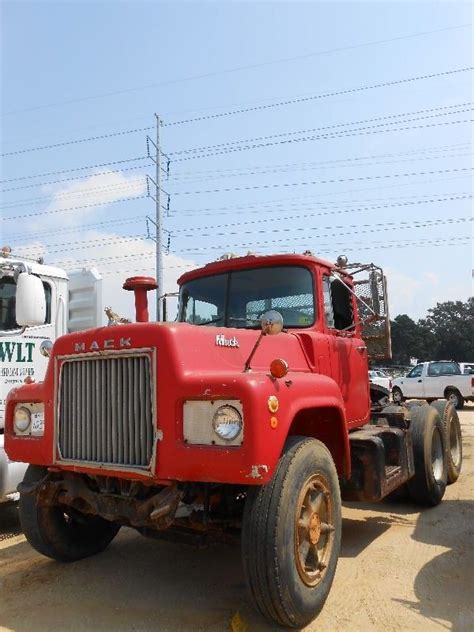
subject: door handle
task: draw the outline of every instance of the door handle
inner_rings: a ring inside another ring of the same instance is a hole
[[[360,346],[356,347],[356,348],[358,352],[362,353],[367,350],[367,347],[365,346]]]
[[[422,381],[422,379],[420,379],[419,378],[418,383],[421,383]]]

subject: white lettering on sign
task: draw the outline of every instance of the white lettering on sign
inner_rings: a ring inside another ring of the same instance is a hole
[[[227,338],[222,334],[217,334],[215,340],[216,347],[217,346],[238,348],[239,344],[238,340],[235,336],[229,339]]]

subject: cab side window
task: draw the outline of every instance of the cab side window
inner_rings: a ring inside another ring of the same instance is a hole
[[[413,368],[407,375],[407,377],[413,378],[417,377],[421,377],[423,368],[423,365],[421,364]]]
[[[354,325],[354,319],[352,305],[352,295],[348,288],[338,278],[325,275],[323,277],[323,296],[325,319],[326,325],[330,328],[340,330],[346,330],[351,329]]]
[[[48,282],[43,282],[43,286],[45,294],[46,304],[46,312],[44,324],[48,324],[51,323],[51,309],[52,291],[51,286]]]

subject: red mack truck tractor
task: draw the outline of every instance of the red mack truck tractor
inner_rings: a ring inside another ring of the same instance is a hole
[[[343,255],[334,264],[307,253],[224,258],[181,276],[176,322],[148,322],[147,291],[157,287],[152,277],[131,277],[123,289],[135,291],[136,323],[110,316],[109,326],[64,335],[54,341],[44,382],[25,384],[9,392],[6,410],[5,445],[9,459],[30,463],[20,487],[20,520],[29,544],[44,555],[67,563],[104,551],[123,524],[149,536],[180,540],[240,535],[243,567],[251,602],[273,623],[292,628],[302,627],[315,618],[325,603],[335,574],[341,539],[341,499],[375,502],[398,490],[419,505],[434,506],[441,501],[447,484],[457,480],[463,459],[459,419],[452,403],[390,405],[386,389],[368,382],[368,359],[390,357],[390,335],[386,283],[382,270],[373,264],[349,264]],[[39,279],[38,302],[43,288]]]

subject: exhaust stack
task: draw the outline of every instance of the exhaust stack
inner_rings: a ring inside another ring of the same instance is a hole
[[[155,290],[159,287],[154,277],[135,276],[127,279],[126,280],[122,288],[128,291],[134,291],[135,297],[136,322],[149,322],[147,291]]]

